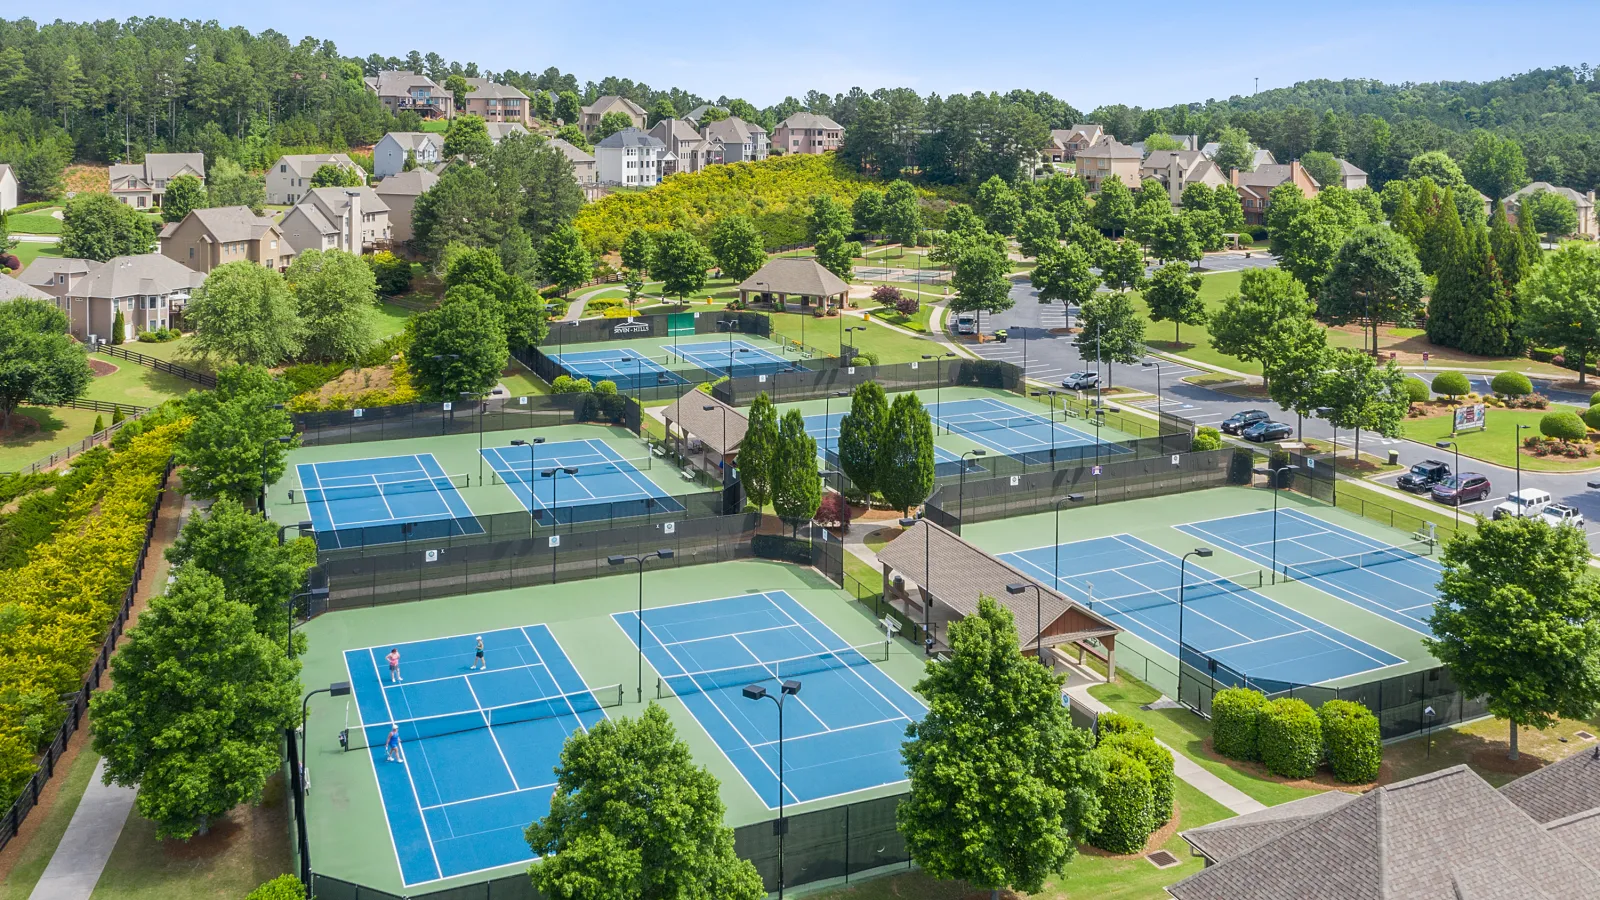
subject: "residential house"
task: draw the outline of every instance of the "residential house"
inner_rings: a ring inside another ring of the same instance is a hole
[[[1564,187],[1555,186],[1545,182],[1535,182],[1504,198],[1504,204],[1508,215],[1515,219],[1522,198],[1538,191],[1550,192],[1564,197],[1573,202],[1576,208],[1578,217],[1578,235],[1593,239],[1597,237],[1595,209],[1596,192],[1592,190],[1583,193]]]
[[[204,154],[200,153],[148,153],[142,162],[137,164],[116,164],[109,167],[110,193],[124,204],[139,209],[146,209],[160,206],[168,183],[180,175],[192,175],[204,182],[205,174]]]
[[[389,207],[370,187],[355,188],[333,187],[310,189],[304,198],[283,217],[281,224],[282,233],[297,252],[336,249],[357,254],[393,240],[389,216]]]
[[[385,135],[375,146],[373,152],[374,175],[379,178],[385,178],[403,171],[408,156],[413,156],[418,167],[432,167],[443,159],[444,136],[438,133],[426,132],[393,132]]]
[[[359,173],[362,184],[366,182],[366,172],[345,153],[326,154],[303,154],[282,156],[267,172],[265,184],[267,204],[293,206],[301,201],[311,189],[311,178],[322,165],[332,164]]]
[[[1074,124],[1070,129],[1056,129],[1051,131],[1051,142],[1044,152],[1045,161],[1058,164],[1074,160],[1078,152],[1098,142],[1104,135],[1103,129],[1098,124]]]
[[[1205,157],[1197,150],[1181,150],[1177,151],[1155,151],[1145,158],[1140,170],[1141,179],[1155,179],[1167,187],[1174,207],[1179,205],[1183,189],[1192,183],[1201,183],[1213,189],[1230,184],[1229,179],[1213,161]]]
[[[710,127],[705,135],[695,129],[692,122],[686,119],[661,119],[648,133],[664,143],[673,160],[666,163],[661,173],[662,178],[682,172],[691,173],[699,171],[710,165],[725,162],[722,141],[709,136]]]
[[[796,112],[777,125],[772,136],[773,146],[784,154],[819,154],[838,149],[842,141],[843,127],[829,118],[809,112]]]
[[[411,240],[413,235],[412,216],[415,203],[419,196],[432,188],[440,178],[427,169],[419,169],[385,178],[372,188],[377,197],[389,208],[388,217],[391,241],[404,242]]]
[[[1250,149],[1252,153],[1252,168],[1277,164],[1275,157],[1270,151],[1251,144]],[[1220,146],[1219,142],[1208,142],[1201,147],[1201,152],[1208,158],[1214,158]]]
[[[698,127],[703,116],[708,110],[715,109],[726,115],[730,111],[725,107],[717,106],[713,104],[701,104],[686,114],[682,117]]]
[[[627,186],[653,186],[659,182],[664,164],[676,163],[664,142],[639,129],[630,127],[609,136],[594,147],[600,183]]]
[[[1368,173],[1346,160],[1341,158],[1337,160],[1340,167],[1340,184],[1347,190],[1355,191],[1368,186]]]
[[[21,299],[30,299],[48,302],[53,302],[54,298],[40,290],[10,275],[0,274],[0,302]]]
[[[159,253],[117,257],[103,263],[88,260],[41,257],[23,272],[20,280],[50,296],[69,317],[69,331],[82,342],[110,341],[117,311],[124,317],[123,341],[134,340],[140,332],[169,327],[172,313],[183,308],[192,291],[204,283],[205,275]]]
[[[11,166],[6,164],[0,164],[0,212],[5,212],[15,208],[18,204],[19,183]]]
[[[1300,165],[1297,160],[1286,165],[1280,164],[1263,165],[1249,172],[1236,171],[1232,173],[1231,181],[1238,192],[1246,221],[1250,225],[1263,225],[1270,203],[1270,191],[1283,183],[1293,183],[1300,187],[1302,193],[1308,198],[1317,196],[1321,187]]]
[[[643,131],[648,126],[648,114],[642,107],[628,98],[612,95],[599,97],[593,105],[581,107],[580,119],[578,123],[580,130],[586,138],[593,135],[601,120],[607,113],[619,111],[628,115],[634,128]]]
[[[160,253],[205,275],[222,264],[239,261],[248,261],[280,272],[286,269],[296,254],[279,227],[271,217],[257,215],[246,206],[194,209],[180,221],[166,224],[159,235]]]
[[[427,119],[450,118],[454,115],[454,96],[425,75],[406,70],[382,71],[376,76],[365,77],[364,82],[390,112],[412,111]]]
[[[487,123],[515,123],[526,126],[532,121],[529,100],[526,94],[514,87],[481,78],[465,78],[471,89],[465,99],[465,108],[459,112],[480,117]]]
[[[1497,790],[1466,766],[1460,765],[1356,794],[1331,791],[1183,832],[1182,836],[1207,863],[1203,870],[1166,888],[1177,900],[1348,900],[1352,898],[1436,898],[1454,900],[1501,898],[1600,899],[1600,749],[1585,751],[1524,776]]]
[[[762,126],[735,117],[725,119],[705,125],[701,131],[706,141],[720,144],[722,148],[722,161],[728,163],[766,160],[770,147],[769,135]]]
[[[596,157],[559,138],[549,138],[550,146],[564,154],[572,165],[574,179],[584,192],[586,199],[591,200],[598,199],[605,194],[599,183]]]
[[[1133,190],[1139,187],[1142,155],[1138,150],[1107,135],[1092,145],[1078,150],[1076,158],[1076,175],[1085,180],[1089,193],[1098,193],[1105,182],[1115,175],[1126,186]]]
[[[528,129],[520,122],[507,122],[487,122],[485,126],[492,145],[498,146],[505,138],[513,134],[529,135]]]

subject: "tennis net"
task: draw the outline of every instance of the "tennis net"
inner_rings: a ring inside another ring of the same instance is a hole
[[[680,697],[690,694],[787,679],[833,670],[852,668],[884,661],[888,658],[889,642],[884,641],[760,663],[660,676],[657,680],[657,699],[676,695]]]
[[[611,473],[627,474],[652,468],[652,457],[648,456],[634,459],[602,460],[575,463],[554,459],[534,459],[531,470],[518,464],[518,460],[509,458],[509,454],[503,454],[501,459],[510,464],[510,470],[503,472],[497,468],[492,472],[491,483],[495,485],[512,484],[526,484],[544,477],[543,473],[561,470],[563,475],[590,476]],[[567,469],[577,469],[575,473],[566,472]]]
[[[997,418],[969,415],[944,417],[938,422],[951,432],[971,433],[998,430],[1019,430],[1027,428],[1050,428],[1053,424],[1051,420],[1044,417],[1028,415]]]
[[[1257,569],[1242,574],[1201,580],[1188,580],[1184,582],[1183,599],[1186,604],[1193,603],[1206,598],[1262,588],[1264,581],[1263,570]],[[1112,597],[1096,598],[1090,591],[1088,598],[1090,608],[1107,607],[1118,613],[1130,613],[1178,604],[1179,592],[1177,585],[1154,590],[1144,591]]]
[[[384,480],[374,475],[370,481],[360,483],[331,485],[325,484],[306,486],[288,491],[291,503],[325,502],[383,496],[394,496],[404,494],[433,492],[451,489],[464,489],[470,486],[471,475],[438,475],[436,476],[410,477]]]
[[[574,716],[622,705],[624,689],[620,683],[520,702],[464,711],[366,725],[355,729],[347,729],[341,735],[341,742],[347,750],[385,745],[392,726],[398,725],[401,743],[421,740],[497,726],[502,726],[563,716]]]
[[[1299,579],[1316,577],[1392,563],[1413,561],[1433,554],[1434,542],[1424,540],[1396,546],[1377,549],[1339,557],[1331,557],[1303,562],[1281,564],[1284,576]]]

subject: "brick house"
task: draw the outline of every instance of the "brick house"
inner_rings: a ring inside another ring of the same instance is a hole
[[[837,150],[842,142],[843,128],[830,118],[810,112],[797,112],[777,124],[772,136],[772,148],[784,154],[818,154]]]

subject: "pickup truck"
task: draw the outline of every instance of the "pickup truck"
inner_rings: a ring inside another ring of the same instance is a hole
[[[1585,520],[1583,514],[1575,508],[1564,504],[1556,504],[1552,503],[1544,509],[1540,515],[1542,519],[1554,526],[1568,525],[1581,528],[1585,525]]]
[[[1495,507],[1492,512],[1492,518],[1497,519],[1512,517],[1532,518],[1541,514],[1552,504],[1554,498],[1546,491],[1535,488],[1527,488],[1509,494],[1507,499]]]

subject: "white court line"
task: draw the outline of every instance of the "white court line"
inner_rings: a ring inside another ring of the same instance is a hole
[[[651,492],[633,478],[632,474],[624,471],[623,465],[633,468],[635,472],[639,471],[618,454],[615,459],[608,459],[609,462],[623,464],[617,466],[617,470],[622,474],[642,493],[647,497],[652,496]],[[589,439],[585,442],[592,447],[597,443],[595,439]],[[615,452],[607,445],[599,443],[605,450]],[[601,454],[603,458],[607,454]]]
[[[1312,629],[1306,628],[1302,628],[1296,631],[1288,632],[1274,637],[1262,639],[1253,639],[1249,641],[1239,643],[1210,649],[1204,652],[1214,655],[1223,651],[1279,639],[1305,633],[1316,634]]]
[[[827,728],[823,731],[799,736],[785,736],[784,743],[810,738],[885,725],[911,721],[909,717],[901,715],[896,717],[834,728]],[[759,743],[751,746],[762,747],[776,746],[778,741],[774,740]]]
[[[379,785],[379,800],[386,828],[391,840],[391,846],[394,851],[397,870],[403,871],[403,866],[398,849],[398,844],[394,837],[392,825],[383,793],[377,767],[376,755],[368,751],[367,755],[372,769],[375,784]],[[355,685],[356,681],[350,669],[348,654],[341,654],[347,675],[347,683]],[[361,729],[361,735],[365,736],[365,725],[358,701],[356,707],[357,727]],[[419,819],[423,815],[419,806]],[[380,675],[379,680],[380,690],[382,685]]]
[[[500,792],[467,799],[447,802],[420,808],[426,810],[442,809],[448,807],[478,802],[484,800],[547,789],[556,787],[558,783],[553,781],[552,783],[521,788],[511,791]],[[519,828],[525,827],[518,824]]]
[[[723,639],[731,635],[725,634],[718,634],[704,637],[692,638],[672,642],[664,646],[683,646],[689,644]],[[779,625],[768,628],[746,630],[735,633],[739,635],[747,635],[773,631],[786,631],[793,627],[789,625]]]
[[[561,683],[554,671],[544,660],[532,638],[527,631],[527,626],[521,626],[520,630],[540,663],[550,675],[558,693],[567,707],[579,729],[585,731],[581,718],[572,705],[569,692],[563,691]],[[584,682],[584,691],[590,691],[589,686]]]
[[[835,647],[829,647],[826,642],[817,637],[807,626],[801,623],[780,604],[773,600],[768,592],[763,592],[761,596],[767,600],[771,605],[779,611],[784,613],[785,616],[815,641],[824,646],[825,652],[838,653],[841,648]],[[854,671],[853,666],[851,670],[854,675],[883,700],[892,708],[903,713],[899,706],[887,697],[859,673]],[[818,620],[818,624],[827,629],[829,633],[847,648],[851,649],[846,641],[830,628]],[[910,717],[905,717],[908,721]],[[875,664],[872,668],[876,669]],[[790,597],[791,600],[795,599]]]
[[[435,870],[443,877],[442,865],[439,861],[425,813],[422,812],[423,806],[420,801],[420,796],[417,791],[414,776],[409,766],[409,762],[402,745],[401,752],[401,763],[404,768],[408,780],[424,831],[435,866]],[[378,665],[375,653],[369,649],[369,656],[373,659],[375,673],[378,675],[380,687],[382,687],[382,668]],[[380,691],[391,723],[395,718],[387,697],[386,691]],[[375,767],[375,755],[369,752],[369,757],[373,758]],[[390,840],[393,840],[392,831]],[[434,788],[437,792],[437,784]]]
[[[758,654],[741,640],[738,633],[729,634],[751,657],[772,679],[781,685],[784,679]],[[825,732],[833,730],[810,705],[796,693],[792,698],[821,725]]]
[[[515,789],[520,787],[514,772],[511,768],[495,733],[487,711],[484,710],[483,706],[471,684],[469,679],[467,685],[475,705],[483,720],[485,728],[498,752]]]

